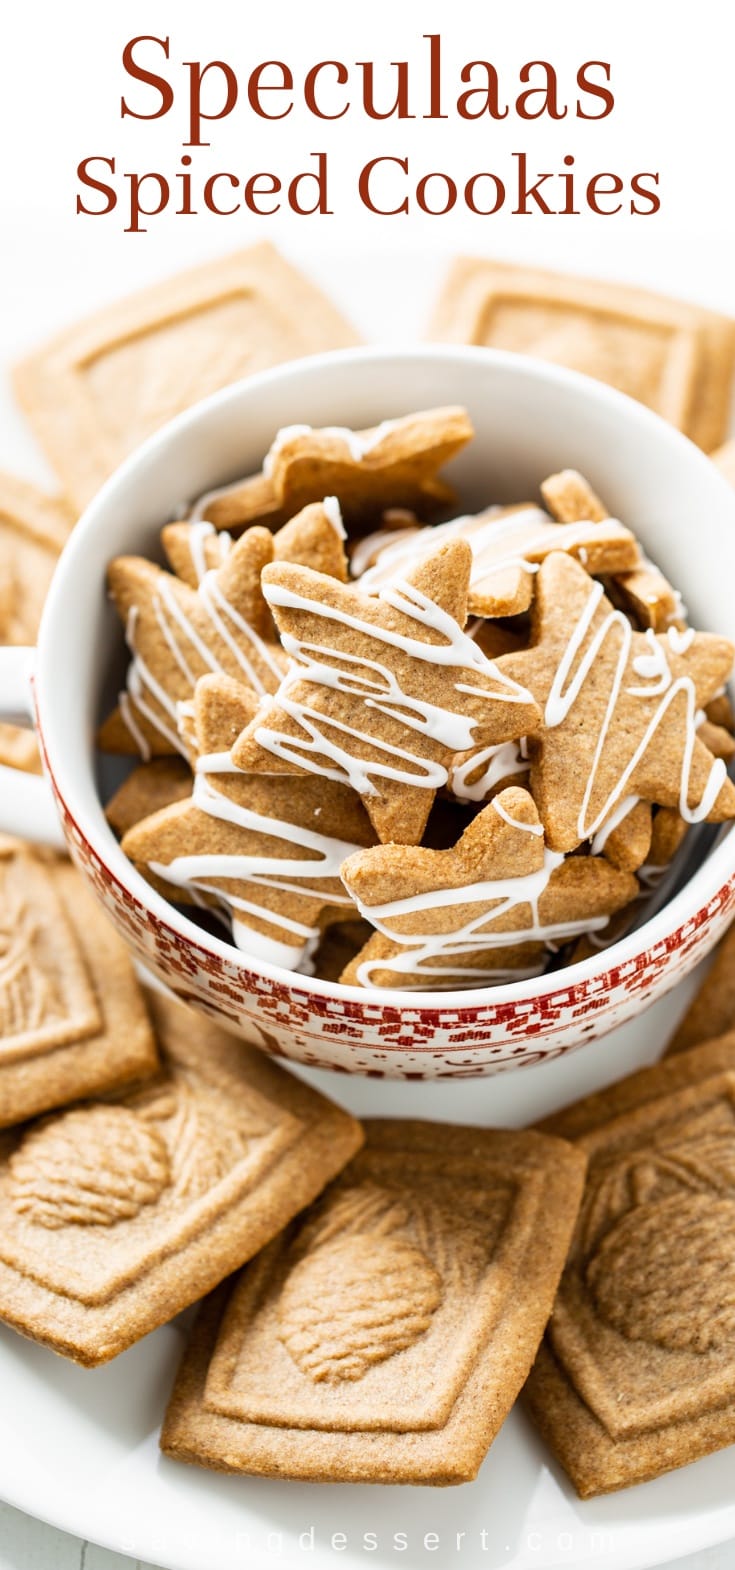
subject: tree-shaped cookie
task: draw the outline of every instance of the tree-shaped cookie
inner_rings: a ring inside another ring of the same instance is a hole
[[[542,967],[549,946],[605,925],[610,915],[629,902],[637,892],[636,878],[596,857],[565,858],[545,848],[542,824],[530,793],[513,786],[496,797],[472,822],[453,849],[442,851],[386,844],[354,855],[342,866],[342,878],[361,912],[377,931],[340,977],[345,984],[413,988],[464,988],[534,974]]]
[[[485,741],[488,745],[518,737],[536,726],[539,713],[524,687],[501,676],[476,642],[463,631],[472,554],[464,540],[445,543],[406,580],[395,583],[374,597],[297,566],[273,565],[263,570],[263,590],[293,663],[277,694],[261,709],[232,752],[237,766],[264,773],[304,771],[349,784],[359,792],[380,840],[419,843],[436,789],[446,783],[453,754]]]
[[[242,535],[219,568],[207,571],[197,589],[141,557],[121,557],[112,561],[108,575],[110,591],[125,628],[126,640],[132,656],[125,691],[120,695],[119,708],[101,728],[99,744],[105,750],[154,754],[188,750],[179,725],[178,705],[191,699],[197,679],[205,673],[222,672],[238,679],[256,693],[275,690],[281,677],[284,663],[261,592],[260,579],[263,566],[272,559],[273,541],[267,529],[255,528]]]
[[[531,741],[531,787],[545,826],[548,843],[554,850],[569,851],[595,834],[626,801],[637,799],[679,808],[688,821],[722,821],[735,815],[735,790],[722,759],[715,759],[697,735],[702,709],[730,676],[735,651],[728,639],[674,628],[661,635],[634,632],[625,614],[612,606],[600,586],[570,557],[557,552],[547,559],[537,574],[532,626],[532,645],[527,651],[500,657],[498,667],[507,677],[528,687],[543,712],[543,724]]]
[[[375,841],[359,798],[345,786],[317,778],[251,776],[233,771],[226,754],[253,712],[253,698],[240,684],[226,677],[208,676],[198,682],[194,702],[194,725],[199,756],[191,799],[174,804],[135,825],[123,839],[123,849],[145,875],[167,882],[179,899],[215,905],[229,914],[235,942],[247,953],[295,969],[306,964],[320,937],[320,923],[332,906],[338,915],[353,913],[353,902],[340,880],[340,863],[357,849]]]
[[[328,496],[337,496],[345,517],[355,521],[379,516],[385,507],[416,507],[422,514],[454,501],[454,491],[438,478],[438,471],[472,439],[473,427],[465,409],[453,406],[421,411],[357,431],[341,427],[312,428],[304,425],[287,426],[278,432],[264,463],[263,472],[203,499],[202,514],[220,529],[263,521],[273,528],[291,518],[305,506]]]

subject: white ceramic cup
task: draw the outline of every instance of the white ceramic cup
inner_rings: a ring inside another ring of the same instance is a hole
[[[390,352],[383,349],[344,351],[289,364],[233,386],[187,412],[148,441],[108,481],[74,530],[51,583],[36,650],[0,650],[0,717],[29,722],[32,707],[53,797],[46,781],[0,771],[0,824],[29,838],[59,839],[57,810],[71,854],[140,962],[178,995],[274,1052],[314,1065],[376,1075],[424,1078],[492,1072],[552,1058],[619,1025],[676,983],[716,941],[735,902],[735,834],[725,832],[682,890],[644,925],[591,960],[530,981],[454,994],[368,992],[298,976],[249,957],[169,905],[126,860],[104,818],[93,738],[113,665],[123,671],[121,627],[105,592],[106,563],[118,553],[156,553],[159,529],[188,499],[258,468],[279,426],[295,423],[371,426],[383,419],[434,405],[460,403],[468,408],[478,434],[450,471],[466,508],[532,497],[544,475],[567,466],[584,472],[614,513],[636,530],[651,555],[683,590],[694,624],[735,637],[735,494],[702,452],[644,407],[589,379],[526,358],[473,348],[427,347]]]

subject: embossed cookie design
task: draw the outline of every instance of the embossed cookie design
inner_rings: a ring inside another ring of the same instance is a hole
[[[643,402],[682,430],[707,451],[723,441],[727,430],[732,371],[735,363],[735,322],[694,304],[633,287],[473,257],[455,259],[435,308],[429,336],[443,341],[471,343],[533,355],[595,377]]]
[[[0,1129],[83,1096],[106,1092],[150,1075],[159,1064],[153,1033],[129,956],[120,938],[102,915],[78,874],[69,865],[53,859],[43,860],[11,841],[0,847]]]
[[[355,332],[325,296],[268,243],[260,243],[175,275],[92,315],[36,349],[14,369],[15,392],[31,426],[69,494],[83,508],[115,467],[155,430],[182,411],[226,385],[279,363],[324,350],[351,346],[358,341]]]
[[[0,644],[28,646],[35,642],[46,592],[60,551],[74,519],[61,498],[47,496],[35,487],[7,473],[0,472]],[[40,772],[41,765],[35,736],[29,731],[2,721],[0,725],[0,763],[31,772]]]
[[[235,1282],[204,1305],[179,1373],[162,1434],[162,1449],[174,1457],[224,1470],[322,1481],[455,1484],[472,1479],[508,1411],[535,1353],[560,1273],[583,1182],[584,1158],[565,1143],[532,1133],[508,1133],[416,1122],[370,1121],[366,1147],[310,1213],[273,1243]]]
[[[266,1244],[341,1168],[363,1141],[360,1126],[344,1112],[251,1049],[178,1005],[151,994],[149,1002],[164,1061],[163,1073],[147,1085],[117,1100],[86,1103],[0,1137],[0,1317],[23,1333],[88,1366],[104,1362],[197,1299]]]
[[[547,1121],[546,1125],[574,1137],[589,1159],[587,1184],[575,1235],[550,1324],[524,1395],[529,1411],[583,1498],[641,1482],[735,1442],[735,1040],[723,1038],[643,1071]]]

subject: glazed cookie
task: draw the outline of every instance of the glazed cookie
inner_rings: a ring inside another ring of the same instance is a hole
[[[524,789],[505,789],[470,824],[453,850],[435,851],[423,847],[381,846],[352,855],[343,865],[342,878],[363,916],[377,930],[341,976],[344,983],[369,987],[454,988],[486,985],[490,981],[521,979],[542,969],[550,949],[586,931],[604,929],[611,914],[629,903],[637,891],[636,879],[596,858],[567,858],[544,848],[543,828],[531,796]]]
[[[310,777],[248,775],[230,767],[228,749],[253,713],[246,691],[231,679],[209,676],[197,683],[194,720],[198,753],[193,791],[189,797],[136,824],[124,837],[122,848],[143,874],[168,889],[169,897],[195,903],[206,902],[225,912],[236,944],[248,954],[296,969],[309,967],[327,913],[344,916],[354,913],[353,901],[340,880],[340,866],[359,847],[373,844],[375,838],[359,797],[341,783]]]
[[[263,472],[201,498],[192,516],[207,518],[219,528],[239,527],[257,522],[274,527],[289,520],[306,505],[336,495],[344,516],[353,523],[378,518],[386,508],[415,508],[422,514],[451,504],[455,493],[438,476],[438,471],[462,450],[474,433],[471,422],[464,408],[449,407],[416,412],[359,432],[341,427],[312,428],[303,424],[285,427],[278,432],[264,462]]]
[[[119,557],[111,563],[108,576],[111,594],[124,626],[131,658],[125,690],[120,694],[119,707],[100,730],[98,741],[102,750],[138,753],[147,759],[152,754],[187,752],[187,742],[181,731],[178,705],[191,699],[198,676],[217,670],[235,677],[256,694],[277,688],[286,663],[274,638],[268,609],[261,594],[261,570],[273,555],[273,538],[266,529],[252,528],[238,540],[219,568],[208,570],[196,590],[142,557]]]
[[[543,713],[543,726],[531,741],[531,785],[552,849],[566,851],[595,836],[637,799],[678,808],[688,821],[720,821],[735,816],[735,790],[722,760],[715,760],[696,734],[699,712],[723,685],[732,668],[734,649],[725,638],[671,628],[666,635],[634,632],[624,614],[609,603],[600,584],[591,581],[581,566],[560,552],[545,559],[536,579],[531,649],[499,658],[498,667],[508,678],[529,689]]]
[[[466,540],[447,541],[408,576],[373,597],[302,568],[273,565],[263,571],[263,590],[293,664],[274,699],[261,710],[232,751],[236,766],[259,772],[306,771],[349,784],[361,795],[380,840],[416,843],[421,839],[436,788],[446,784],[452,755],[476,742],[490,744],[511,739],[533,727],[538,712],[524,687],[497,675],[498,668],[464,630],[472,554]]]

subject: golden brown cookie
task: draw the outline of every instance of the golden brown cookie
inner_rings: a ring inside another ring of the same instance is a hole
[[[633,632],[624,613],[613,608],[602,590],[570,556],[560,553],[549,556],[537,572],[530,650],[501,657],[496,667],[512,680],[528,688],[544,715],[543,727],[530,739],[531,785],[552,849],[567,851],[593,837],[637,799],[668,806],[683,806],[691,821],[721,821],[735,815],[735,789],[721,760],[715,760],[697,736],[698,712],[719,690],[732,670],[733,645],[715,635],[670,629],[666,635]]]
[[[351,785],[361,796],[380,840],[413,843],[420,841],[436,789],[446,784],[452,755],[475,744],[490,744],[515,738],[533,726],[537,712],[525,689],[498,679],[498,669],[464,630],[472,552],[465,540],[451,540],[441,546],[406,578],[373,597],[303,568],[277,564],[263,569],[263,590],[293,664],[276,696],[260,711],[232,751],[236,766],[260,773],[309,771]]]
[[[15,391],[33,429],[69,495],[79,507],[85,506],[114,468],[149,435],[181,411],[228,384],[282,362],[324,350],[350,346],[359,341],[354,331],[323,294],[266,242],[173,276],[81,321],[29,355],[15,370]]]
[[[584,1200],[550,1323],[524,1394],[525,1406],[583,1498],[643,1482],[735,1442],[735,1042],[732,1036],[646,1069],[546,1120],[544,1129],[574,1140],[589,1162]]]
[[[183,759],[167,757],[154,759],[136,766],[110,799],[105,808],[105,817],[120,839],[138,822],[167,806],[190,796],[192,787],[192,771]]]
[[[119,1098],[87,1103],[0,1138],[0,1317],[19,1331],[89,1367],[107,1361],[206,1292],[265,1245],[336,1174],[362,1143],[361,1126],[335,1105],[243,1043],[182,1006],[151,993],[150,1006],[163,1057],[163,1073],[147,1087]]]
[[[35,644],[43,604],[57,558],[74,520],[61,498],[49,497],[27,482],[3,472],[0,476],[0,643],[21,646]],[[0,763],[32,772],[40,772],[40,760],[35,738],[31,732],[3,722],[0,726]]]
[[[253,527],[236,542],[220,567],[204,576],[197,589],[140,557],[119,557],[111,562],[108,572],[109,589],[121,619],[132,658],[117,710],[99,730],[98,743],[102,750],[138,753],[143,756],[188,751],[187,740],[181,729],[179,705],[191,700],[198,677],[214,670],[236,678],[255,694],[277,688],[286,662],[274,637],[270,615],[261,592],[261,570],[272,559],[273,539],[267,530]]]
[[[365,1149],[302,1222],[290,1228],[228,1289],[205,1304],[179,1372],[163,1428],[161,1446],[169,1456],[222,1470],[316,1481],[454,1484],[474,1478],[525,1377],[551,1306],[582,1188],[585,1162],[570,1146],[529,1133],[509,1133],[427,1123],[370,1121]]]
[[[265,459],[263,472],[201,498],[195,512],[224,529],[258,522],[275,527],[290,519],[305,506],[329,496],[336,496],[345,519],[353,523],[379,517],[385,508],[417,508],[422,514],[450,504],[455,499],[451,487],[438,477],[438,471],[463,449],[474,433],[466,410],[447,406],[384,421],[377,427],[359,431],[338,427],[289,426],[279,431]]]
[[[328,497],[317,503],[310,504],[274,534],[272,560],[298,562],[346,582],[347,576],[347,563],[344,544],[345,532],[337,499]],[[198,588],[208,572],[218,570],[232,551],[233,541],[229,533],[216,530],[213,524],[205,520],[176,522],[163,526],[161,540],[172,570],[193,589]]]
[[[730,926],[718,946],[695,995],[666,1047],[666,1055],[680,1053],[711,1039],[735,1030],[735,926]]]
[[[414,531],[386,531],[384,549],[379,549],[380,535],[373,536],[375,561],[359,578],[361,592],[373,593],[396,579],[407,575],[446,540],[467,539],[473,553],[468,609],[471,615],[482,617],[514,616],[526,611],[532,602],[534,569],[553,550],[565,550],[581,562],[590,574],[615,573],[635,565],[641,557],[635,537],[617,521],[575,520],[561,527],[535,504],[507,507],[492,507],[480,513]],[[353,556],[353,573],[361,557]]]
[[[430,988],[464,988],[530,976],[544,967],[551,943],[558,945],[589,930],[604,929],[611,914],[629,903],[637,891],[636,879],[595,857],[564,858],[545,849],[542,825],[531,796],[524,789],[504,789],[471,823],[451,850],[385,845],[358,852],[343,863],[342,878],[363,916],[377,930],[340,977],[342,983],[369,987]]]
[[[0,849],[0,1128],[87,1095],[102,1093],[153,1073],[157,1064],[155,1045],[146,1011],[125,946],[100,911],[78,874],[67,864],[52,858],[40,859],[18,844],[5,843]]]
[[[669,626],[685,627],[686,619],[681,597],[657,567],[639,553],[639,561],[611,569],[612,579],[608,587],[613,601],[628,613],[636,627],[642,630],[666,631]],[[549,510],[557,520],[568,527],[591,518],[603,524],[609,517],[605,506],[584,477],[575,470],[566,470],[548,478],[540,487]],[[605,567],[592,566],[581,556],[579,557],[590,572],[606,572]]]
[[[203,677],[196,687],[194,719],[198,757],[192,795],[138,823],[126,834],[121,847],[144,875],[178,901],[212,904],[226,914],[236,944],[247,953],[289,968],[308,968],[328,914],[354,915],[353,901],[342,884],[339,869],[347,856],[376,839],[358,796],[343,784],[307,776],[253,776],[230,769],[228,750],[253,713],[246,689],[225,677]]]
[[[530,354],[593,376],[648,405],[708,451],[725,439],[735,354],[735,321],[698,306],[617,283],[609,283],[481,258],[460,258],[454,262],[434,311],[429,337],[446,341],[469,343]]]

